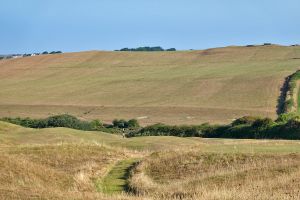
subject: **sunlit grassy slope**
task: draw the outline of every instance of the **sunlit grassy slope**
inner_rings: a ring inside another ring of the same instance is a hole
[[[106,133],[81,131],[64,128],[40,129],[29,129],[0,121],[0,199],[87,199],[120,199],[125,200],[148,199],[265,199],[272,197],[280,199],[299,198],[299,165],[300,141],[269,140],[240,140],[189,138],[165,137],[142,137],[125,139],[120,136]],[[128,186],[135,189],[137,193],[122,194]],[[140,161],[134,171],[128,171],[136,160]],[[138,192],[142,196],[137,196]]]
[[[229,153],[233,152],[248,153],[281,153],[296,153],[300,152],[300,141],[276,140],[260,140],[220,139],[188,138],[184,138],[169,136],[151,136],[128,138],[125,139],[118,135],[111,134],[93,131],[93,132],[62,128],[34,129],[26,128],[0,121],[0,147],[20,146],[43,145],[59,145],[70,144],[106,146],[118,149],[125,149],[143,151],[149,152],[154,151],[160,151],[178,149],[199,149],[203,152],[216,153]]]
[[[300,47],[287,47],[271,45],[273,46],[241,47],[233,47],[219,48],[200,51],[158,52],[101,52],[97,51],[40,56],[6,60],[0,61],[0,116],[21,116],[42,117],[59,113],[69,113],[86,119],[99,118],[105,121],[109,121],[115,118],[138,118],[144,124],[163,122],[171,124],[192,124],[204,122],[222,123],[230,121],[234,118],[245,115],[261,115],[275,117],[277,101],[284,78],[297,70],[300,65]]]
[[[188,152],[177,152],[157,153],[152,155],[145,159],[138,167],[132,179],[131,183],[137,192],[149,196],[161,196],[162,199],[194,199],[225,200],[223,199],[245,200],[264,199],[262,200],[275,199],[300,199],[300,194],[299,190],[300,184],[300,159],[299,154],[239,154],[203,154],[197,151],[192,151]]]

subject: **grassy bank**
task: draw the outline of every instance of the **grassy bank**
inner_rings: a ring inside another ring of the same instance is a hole
[[[213,139],[191,137],[187,138],[167,136],[123,138],[118,135],[105,133],[97,131],[84,131],[67,128],[56,128],[34,129],[19,126],[0,121],[0,199],[72,199],[79,200],[83,199],[116,200],[159,199],[243,199],[242,194],[247,199],[266,199],[278,197],[279,199],[298,198],[298,177],[300,145],[299,141],[267,140]],[[134,169],[130,170],[133,162],[137,157],[140,162]],[[126,186],[136,193],[124,193]],[[102,190],[103,184],[107,190]]]
[[[166,152],[153,154],[146,158],[136,169],[130,183],[137,193],[147,196],[164,199],[256,199],[298,199],[300,196],[299,189],[300,159],[299,155],[291,154],[280,155],[272,154],[242,154],[238,153],[222,154],[203,154],[197,151],[189,151],[187,152]]]

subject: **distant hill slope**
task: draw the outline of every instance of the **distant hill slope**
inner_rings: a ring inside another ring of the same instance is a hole
[[[211,49],[200,51],[154,52],[101,52],[97,51],[74,53],[69,53],[4,60],[0,60],[0,116],[21,116],[42,117],[59,113],[68,113],[87,119],[97,118],[107,121],[117,118],[138,118],[142,124],[161,122],[172,124],[192,124],[205,122],[220,123],[227,122],[242,115],[261,115],[275,117],[276,113],[277,100],[280,94],[280,89],[286,77],[300,68],[300,47],[287,47],[271,45],[272,46],[242,47],[231,47]]]

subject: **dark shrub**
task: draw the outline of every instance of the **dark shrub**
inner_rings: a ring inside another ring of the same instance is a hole
[[[145,46],[147,47],[130,48],[123,48],[119,50],[121,51],[165,51],[162,47],[158,46],[154,47],[149,47]],[[170,48],[170,49],[165,50],[167,51],[176,51],[176,49],[174,48]]]
[[[257,117],[249,116],[246,116],[239,118],[235,120],[232,122],[232,126],[242,125],[249,124],[247,125],[251,125],[259,118]]]
[[[176,49],[174,48],[168,48],[170,49],[166,49],[166,51],[176,51]]]
[[[46,119],[47,121],[48,127],[64,127],[77,129],[84,130],[90,130],[92,129],[90,123],[88,122],[82,121],[73,116],[66,114],[62,114],[64,115],[58,115],[50,117]]]
[[[290,119],[286,124],[282,124],[279,128],[277,132],[275,132],[277,138],[288,139],[300,139],[300,122],[298,118],[293,118],[295,119]]]
[[[245,138],[251,139],[256,137],[256,133],[251,126],[252,125],[246,124],[242,124],[231,127],[228,127],[228,129],[224,130],[223,131],[222,137],[225,138],[234,138],[247,139]]]
[[[252,127],[256,129],[265,129],[273,125],[274,123],[272,119],[268,118],[260,118],[262,119],[257,119],[252,123]]]
[[[128,122],[126,120],[122,119],[118,120],[119,119],[114,119],[112,123],[113,123],[113,127],[120,128],[128,128]]]
[[[128,128],[136,128],[140,127],[139,123],[138,122],[136,119],[130,119],[128,122]]]

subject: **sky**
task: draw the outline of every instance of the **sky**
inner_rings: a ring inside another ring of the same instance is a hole
[[[126,47],[153,46],[161,46],[165,48],[173,47],[180,50],[193,49],[202,49],[233,45],[242,45],[267,43],[273,43],[285,45],[300,43],[300,0],[294,0],[25,0],[0,0],[0,54],[21,53],[28,53],[59,50],[66,52],[73,52],[91,50],[114,50]]]

